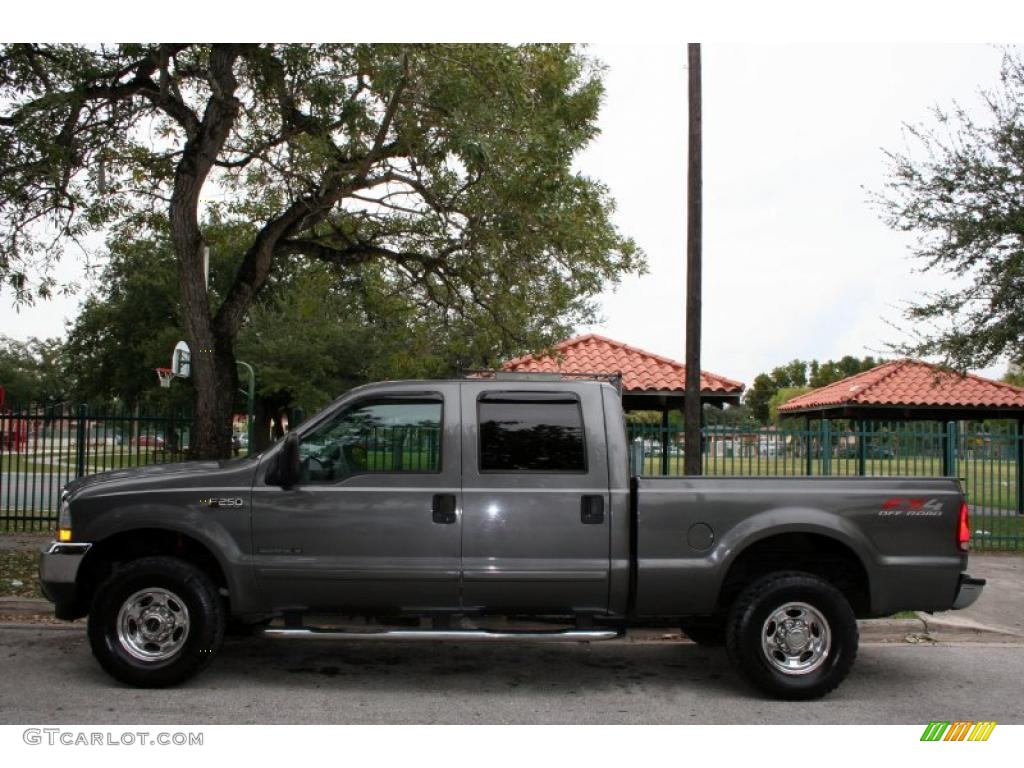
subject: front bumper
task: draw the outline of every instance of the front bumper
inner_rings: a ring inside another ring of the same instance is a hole
[[[961,573],[959,579],[956,596],[952,607],[953,611],[967,608],[977,600],[986,584],[986,579],[971,578],[968,574]]]
[[[88,543],[68,543],[52,542],[41,551],[39,574],[43,593],[55,606],[55,617],[61,619],[73,619],[83,615],[78,605],[78,593],[77,578],[82,562],[92,545]]]

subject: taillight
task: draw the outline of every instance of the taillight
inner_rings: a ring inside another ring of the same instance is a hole
[[[966,501],[963,501],[960,508],[959,521],[958,543],[960,551],[968,551],[971,535],[968,514],[968,505]]]

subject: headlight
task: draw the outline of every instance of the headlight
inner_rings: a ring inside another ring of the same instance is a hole
[[[70,504],[67,492],[62,492],[60,508],[58,520],[57,539],[60,542],[68,542],[72,541],[72,524],[71,519]]]

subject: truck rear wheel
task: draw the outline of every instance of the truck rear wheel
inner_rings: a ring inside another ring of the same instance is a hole
[[[180,683],[196,674],[209,664],[222,643],[225,624],[225,612],[215,585],[205,573],[193,564],[176,558],[159,556],[138,559],[117,570],[97,589],[88,618],[88,634],[93,653],[105,671],[121,682],[140,687],[163,687]]]
[[[858,632],[855,616],[845,596],[828,582],[816,576],[801,572],[778,572],[761,577],[743,591],[733,605],[727,625],[726,644],[730,660],[756,687],[780,699],[803,700],[818,698],[835,689],[849,673],[858,650]]]

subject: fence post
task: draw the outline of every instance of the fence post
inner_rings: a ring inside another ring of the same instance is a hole
[[[957,457],[959,445],[958,434],[958,423],[954,421],[950,421],[946,423],[944,439],[945,446],[943,474],[948,477],[953,477],[957,476]]]
[[[85,403],[78,405],[78,419],[76,433],[76,477],[82,477],[85,473],[86,426],[86,422],[88,415],[88,407]]]
[[[830,420],[823,418],[820,426],[821,460],[821,475],[826,476],[831,475],[832,442],[831,433],[831,424]]]
[[[806,459],[806,476],[813,476],[813,443],[811,431],[811,424],[810,419],[808,416],[805,420],[805,429],[806,433],[805,437],[806,443],[805,447]]]
[[[640,476],[644,474],[644,455],[643,438],[634,436],[630,444],[630,453],[631,475]]]
[[[1016,453],[1016,510],[1018,515],[1024,515],[1024,419],[1019,419],[1017,425],[1015,445]]]
[[[669,473],[669,414],[666,406],[662,411],[661,428],[661,447],[662,451],[661,464],[661,475],[666,477]],[[699,440],[697,450],[700,450]]]
[[[866,472],[867,446],[866,439],[866,432],[867,422],[863,420],[858,420],[854,422],[857,433],[858,461],[858,476],[865,476]]]

